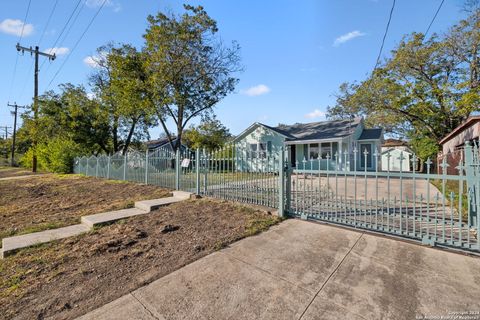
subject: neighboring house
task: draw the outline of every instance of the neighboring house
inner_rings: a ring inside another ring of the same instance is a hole
[[[244,171],[260,169],[268,170],[265,166],[271,166],[268,156],[272,154],[277,156],[282,147],[287,146],[289,151],[287,156],[292,167],[299,169],[327,170],[327,165],[329,170],[367,170],[372,171],[379,167],[375,155],[380,153],[380,147],[383,142],[383,129],[379,128],[371,129],[366,129],[362,118],[353,118],[345,120],[336,120],[302,124],[298,123],[291,125],[280,125],[276,127],[272,127],[256,122],[249,127],[234,139],[238,158],[237,167]]]
[[[455,168],[464,157],[463,149],[467,141],[473,144],[479,145],[480,129],[480,115],[468,117],[468,119],[457,127],[449,134],[443,138],[440,142],[442,149],[437,158],[437,165],[441,173],[441,169],[440,165],[445,157],[449,166],[447,169],[447,174],[458,174],[458,170]]]
[[[156,149],[161,147],[166,150],[171,151],[172,151],[172,148],[168,138],[164,137],[156,140],[147,141],[146,144],[149,151],[152,151]],[[181,150],[187,149],[186,148],[186,146],[182,144],[181,146]],[[177,141],[177,138],[174,138],[172,142],[174,145]]]
[[[387,139],[381,148],[381,171],[397,171],[408,172],[412,171],[412,160],[413,152],[408,146],[407,142],[401,140],[391,139]]]

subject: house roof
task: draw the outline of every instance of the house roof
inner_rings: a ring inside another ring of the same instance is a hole
[[[355,117],[357,118],[350,119],[334,120],[309,123],[298,123],[291,125],[282,125],[275,127],[267,127],[285,136],[290,140],[319,140],[339,138],[349,136],[362,121],[362,117]]]
[[[391,139],[386,139],[382,147],[389,147],[404,146],[408,146],[408,142],[407,142],[403,140],[398,139],[394,139],[390,138]]]
[[[439,142],[442,145],[464,130],[470,127],[475,124],[475,123],[480,122],[480,115],[476,116],[472,116],[470,117],[464,122],[458,126],[451,132],[446,136]]]
[[[164,138],[157,139],[155,140],[147,141],[146,144],[149,149],[154,149],[163,146],[171,147],[170,146],[168,137],[164,137]],[[172,141],[172,143],[176,143],[177,139],[177,138],[174,137]]]
[[[358,140],[380,140],[382,137],[383,129],[381,128],[374,128],[370,129],[363,129],[363,130]]]

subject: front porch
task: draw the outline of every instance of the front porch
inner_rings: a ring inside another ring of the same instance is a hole
[[[379,154],[378,149],[379,147],[375,141],[349,141],[349,139],[339,139],[337,140],[305,142],[307,141],[298,141],[286,142],[288,152],[287,154],[291,167],[301,170],[326,170],[349,171],[375,171],[379,161]]]

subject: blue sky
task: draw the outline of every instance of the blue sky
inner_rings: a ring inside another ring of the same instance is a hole
[[[160,11],[182,12],[182,3],[203,5],[211,17],[217,20],[222,39],[227,42],[237,40],[241,46],[241,56],[245,71],[239,75],[240,81],[236,91],[216,106],[217,117],[236,135],[256,120],[268,124],[321,121],[328,105],[334,104],[334,94],[342,82],[363,79],[373,68],[380,47],[392,0],[312,0],[298,1],[288,0],[266,1],[186,1],[108,0],[78,46],[73,50],[75,44],[103,0],[80,0],[80,12],[74,24],[67,25],[68,35],[56,43],[58,59],[53,62],[46,61],[40,71],[40,94],[44,91],[63,63],[64,65],[48,89],[54,89],[61,83],[86,84],[88,75],[93,71],[86,58],[94,54],[96,48],[110,41],[130,43],[140,48],[143,43],[147,15]],[[6,104],[16,102],[21,105],[31,103],[33,92],[33,59],[29,54],[18,55],[15,49],[29,0],[4,1],[0,2],[0,38],[1,56],[0,65],[3,75],[0,79],[0,126],[12,126],[13,119]],[[20,45],[27,46],[40,45],[41,50],[51,49],[78,0],[59,0],[48,27],[47,21],[56,0],[32,0]],[[441,0],[402,0],[397,2],[384,50],[385,57],[403,35],[415,31],[424,33]],[[462,0],[446,0],[430,32],[443,32],[465,15],[461,10]],[[152,138],[158,137],[160,128],[151,130]],[[18,56],[17,67],[14,75],[15,62]]]

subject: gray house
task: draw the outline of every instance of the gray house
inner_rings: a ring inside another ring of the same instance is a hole
[[[365,129],[363,119],[359,117],[350,119],[325,121],[310,123],[298,123],[291,125],[281,125],[273,127],[257,122],[253,124],[235,138],[236,152],[240,159],[249,159],[255,161],[240,161],[236,166],[241,170],[246,171],[262,169],[265,165],[269,165],[268,155],[277,155],[283,146],[287,146],[289,150],[288,158],[293,168],[311,170],[326,170],[328,165],[328,170],[345,170],[349,171],[364,170],[374,171],[380,164],[375,155],[379,155],[381,146],[383,142],[383,128]]]

